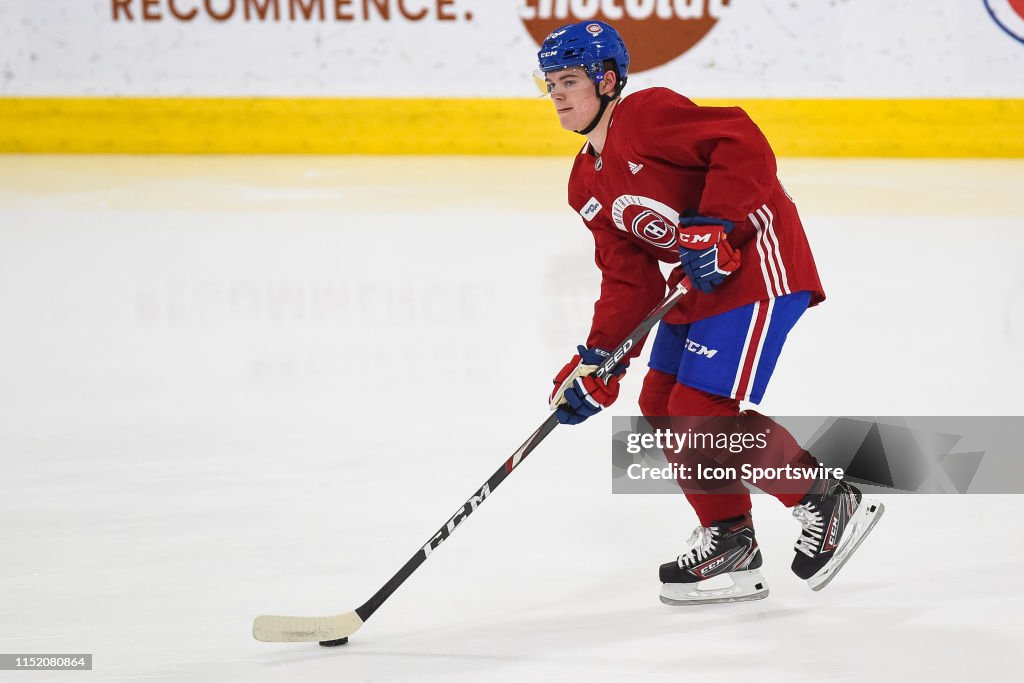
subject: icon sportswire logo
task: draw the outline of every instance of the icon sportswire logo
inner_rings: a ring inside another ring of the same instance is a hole
[[[520,0],[519,15],[530,35],[539,46],[550,32],[566,24],[594,20],[606,21],[617,29],[627,44],[631,57],[630,72],[641,72],[665,64],[690,50],[708,34],[721,18],[728,14],[733,0]]]
[[[1024,44],[1024,0],[983,0],[986,9],[993,20],[1002,30],[1020,43]]]

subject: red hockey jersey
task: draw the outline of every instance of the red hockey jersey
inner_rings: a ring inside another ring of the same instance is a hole
[[[598,156],[588,143],[576,158],[569,181],[569,204],[579,213],[595,239],[595,259],[603,277],[587,345],[610,348],[620,342],[666,294],[666,283],[657,262],[679,264],[675,235],[679,215],[686,211],[731,220],[736,224],[728,239],[741,254],[741,267],[711,294],[692,291],[664,318],[667,323],[688,323],[754,302],[800,291],[811,291],[811,306],[825,298],[797,209],[777,179],[775,157],[765,137],[740,107],[702,107],[666,88],[652,88],[633,93],[615,105],[604,149]],[[679,267],[668,280],[672,287],[683,276]]]

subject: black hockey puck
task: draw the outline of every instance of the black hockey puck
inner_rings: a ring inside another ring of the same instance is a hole
[[[349,638],[344,637],[339,639],[333,640],[319,641],[319,645],[325,647],[333,647],[343,645],[347,643]]]

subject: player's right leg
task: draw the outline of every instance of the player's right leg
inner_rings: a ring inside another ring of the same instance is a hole
[[[689,546],[675,561],[660,565],[659,576],[662,583],[660,599],[663,603],[676,606],[746,601],[762,599],[769,595],[768,586],[760,571],[762,560],[749,514],[723,520],[695,529],[689,540]]]
[[[749,495],[740,481],[720,482],[714,492],[695,488],[691,482],[678,481],[702,523],[690,536],[688,548],[672,562],[664,564],[658,569],[662,584],[660,598],[663,603],[677,606],[754,600],[767,597],[769,589],[760,571],[762,562],[749,513],[751,505]],[[738,412],[738,402],[728,397],[718,396],[681,384],[677,380],[678,365],[686,338],[685,326],[662,325],[653,345],[650,366],[640,397],[641,412],[648,418],[671,416],[735,416]],[[671,461],[676,454],[666,452]]]

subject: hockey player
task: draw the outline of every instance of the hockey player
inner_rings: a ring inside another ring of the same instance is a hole
[[[613,27],[597,20],[560,27],[546,38],[540,50],[538,80],[550,98],[562,127],[587,137],[575,160],[569,182],[569,203],[592,233],[602,283],[586,342],[556,375],[550,400],[562,424],[578,424],[615,402],[628,358],[606,384],[589,375],[615,345],[665,296],[666,283],[658,262],[676,265],[667,283],[672,287],[686,275],[695,287],[659,324],[639,401],[644,416],[739,416],[741,401],[760,402],[788,334],[805,310],[826,298],[795,206],[777,179],[774,153],[758,128],[740,108],[701,107],[667,88],[649,88],[622,98],[630,63],[626,47]],[[661,600],[668,604],[693,604],[761,599],[769,592],[759,568],[762,562],[750,515],[751,500],[738,480],[711,494],[680,482],[700,521],[685,552],[660,568]],[[860,491],[840,479],[810,481],[798,492],[771,491],[802,524],[792,569],[816,591],[826,585],[867,534],[884,509],[879,502],[863,500]],[[732,580],[728,587],[707,588],[706,580],[726,576]],[[802,449],[798,457],[816,464]],[[779,440],[791,439],[779,426]]]

